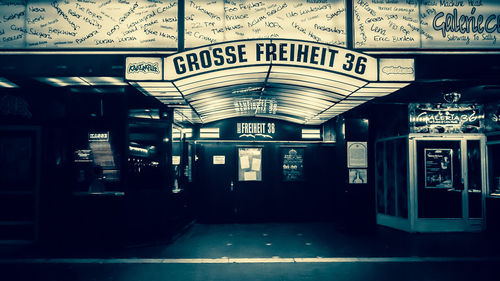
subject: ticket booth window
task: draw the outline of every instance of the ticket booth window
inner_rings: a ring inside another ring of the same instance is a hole
[[[76,183],[75,192],[79,194],[82,193],[95,193],[116,192],[121,191],[120,184],[120,166],[121,156],[119,148],[115,139],[117,138],[114,132],[102,130],[91,130],[87,131],[79,131],[81,140],[75,148],[73,157],[76,175],[75,177]]]

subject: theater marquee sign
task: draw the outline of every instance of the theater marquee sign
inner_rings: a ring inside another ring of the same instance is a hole
[[[287,69],[297,73],[301,70],[290,70],[294,68],[302,68],[321,71],[328,77],[328,72],[342,75],[348,84],[354,78],[366,81],[409,81],[415,81],[414,59],[392,59],[388,58],[378,59],[359,52],[344,48],[315,42],[292,40],[255,39],[229,42],[210,45],[175,54],[165,57],[126,57],[125,79],[135,81],[168,81],[175,82],[195,76],[223,70],[238,72],[237,68],[258,67],[265,72],[276,69],[275,67],[291,67]],[[267,104],[254,105],[250,100],[248,104],[254,110],[264,110],[268,113],[276,112],[276,106],[271,99]],[[236,103],[237,110],[245,110],[245,103]],[[257,91],[261,88],[251,88],[238,91],[247,92]]]
[[[173,55],[165,58],[164,67],[164,79],[171,81],[202,73],[209,71],[220,70],[238,66],[277,65],[295,66],[306,67],[335,72],[348,75],[370,81],[377,80],[378,65],[376,59],[355,51],[329,45],[303,41],[279,40],[248,40],[212,45]]]

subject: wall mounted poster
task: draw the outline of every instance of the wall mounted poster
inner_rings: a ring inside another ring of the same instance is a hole
[[[367,168],[368,164],[367,157],[367,142],[349,142],[348,141],[347,146],[348,168]]]
[[[304,148],[282,148],[281,153],[283,161],[283,181],[303,181],[304,179],[303,168]]]
[[[453,153],[452,149],[424,149],[425,157],[425,169],[425,188],[453,188],[453,168],[452,159]]]
[[[238,148],[238,171],[239,181],[262,181],[262,148]]]
[[[349,169],[349,183],[352,184],[366,184],[367,182],[367,169]]]

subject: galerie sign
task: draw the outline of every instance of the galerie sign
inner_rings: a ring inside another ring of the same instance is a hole
[[[414,0],[353,0],[353,6],[355,34],[355,47],[362,48],[475,48],[498,48],[500,44],[498,41],[500,33],[500,5],[498,0],[424,0],[420,1]]]
[[[409,104],[410,133],[477,133],[482,132],[484,116],[482,106],[473,104]]]
[[[165,58],[164,65],[164,79],[173,81],[187,77],[213,71],[238,67],[264,65],[282,65],[312,68],[344,74],[370,81],[377,81],[378,64],[377,60],[364,54],[342,48],[324,44],[302,41],[280,40],[248,40],[207,46],[176,54]]]

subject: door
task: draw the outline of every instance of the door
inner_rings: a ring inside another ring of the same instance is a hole
[[[457,231],[480,230],[482,226],[483,210],[483,191],[485,187],[484,138],[479,136],[475,137],[449,138],[423,138],[415,139],[416,149],[416,192],[415,210],[417,226],[417,230],[428,231],[456,230]]]
[[[221,143],[204,143],[198,145],[196,149],[197,151],[196,155],[198,158],[196,162],[197,175],[195,184],[196,186],[196,202],[200,219],[207,222],[234,222],[235,216],[234,180],[236,171],[235,167],[234,146]]]

